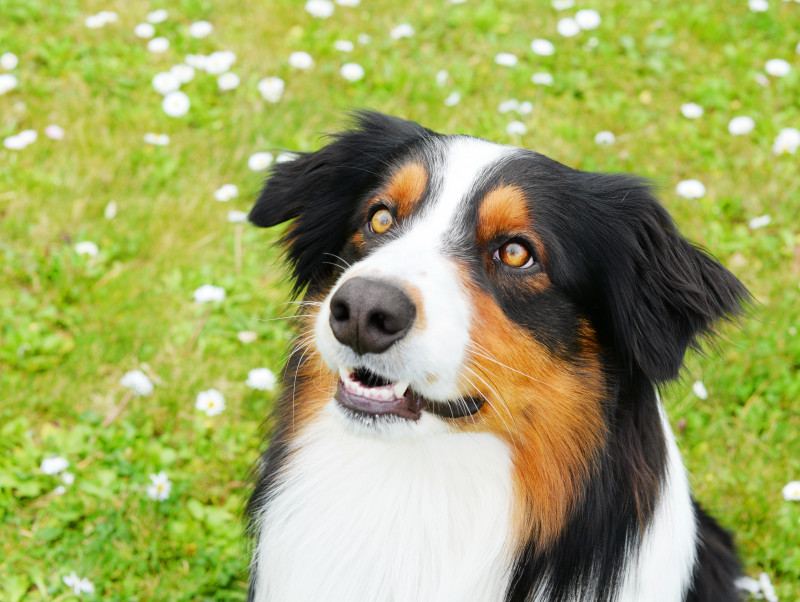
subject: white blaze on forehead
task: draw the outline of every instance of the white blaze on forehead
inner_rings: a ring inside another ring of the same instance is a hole
[[[464,137],[454,137],[447,140],[440,174],[435,167],[431,185],[438,187],[433,191],[434,197],[428,200],[428,206],[415,221],[412,232],[419,230],[430,241],[441,241],[447,238],[452,229],[459,221],[458,216],[463,212],[471,191],[476,187],[482,175],[505,155],[510,155],[514,149],[474,138]]]

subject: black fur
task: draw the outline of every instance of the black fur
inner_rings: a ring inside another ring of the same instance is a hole
[[[695,502],[695,511],[698,521],[697,563],[692,585],[685,602],[729,602],[739,601],[744,598],[732,583],[741,573],[741,565],[734,551],[733,539],[729,533],[723,529]]]
[[[545,548],[532,537],[516,560],[506,598],[508,602],[525,601],[535,592],[554,602],[578,599],[595,602],[611,601],[620,582],[624,563],[635,551],[655,509],[666,469],[666,450],[654,386],[677,377],[686,351],[712,332],[718,321],[737,317],[750,296],[739,281],[707,253],[684,239],[646,181],[630,176],[579,172],[533,152],[521,151],[487,174],[474,193],[475,206],[484,193],[500,183],[517,185],[525,190],[534,227],[547,251],[542,264],[553,286],[541,294],[521,296],[510,274],[492,273],[479,258],[487,251],[463,244],[456,251],[471,264],[472,274],[481,287],[491,293],[508,316],[533,334],[562,359],[575,356],[581,342],[576,323],[588,322],[599,337],[607,391],[604,416],[609,434],[607,444],[595,460],[595,470],[576,494],[576,506],[560,538]],[[294,293],[324,291],[336,274],[334,255],[347,255],[347,240],[357,229],[354,219],[393,161],[442,136],[413,123],[368,112],[357,113],[353,130],[334,136],[332,144],[274,168],[249,217],[255,225],[270,226],[295,218],[283,240],[294,272]],[[698,561],[688,602],[732,602],[740,600],[732,584],[739,568],[730,536],[697,506],[699,528]],[[294,359],[286,368],[283,381],[289,384],[277,407],[278,427],[262,465],[260,481],[248,508],[252,517],[267,503],[286,454],[292,379],[298,367]],[[467,233],[477,218],[477,208],[465,224]]]
[[[293,271],[294,293],[298,294],[308,286],[310,292],[322,289],[335,271],[336,258],[352,233],[350,228],[353,215],[366,193],[378,182],[393,158],[416,141],[437,135],[416,123],[371,112],[354,112],[353,129],[334,135],[330,144],[313,153],[301,153],[295,160],[275,165],[268,177],[264,187],[249,215],[249,220],[258,227],[271,227],[289,220],[295,220],[283,239]]]

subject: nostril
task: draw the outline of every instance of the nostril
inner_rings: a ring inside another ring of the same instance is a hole
[[[389,332],[387,325],[386,315],[382,312],[372,312],[368,317],[368,321],[367,323],[369,328],[373,328],[378,331]]]
[[[339,301],[331,301],[331,314],[335,320],[340,321],[345,321],[349,320],[350,316],[350,309],[346,302]]]

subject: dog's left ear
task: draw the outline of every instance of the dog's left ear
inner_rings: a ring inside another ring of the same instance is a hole
[[[575,215],[581,216],[564,227],[581,233],[573,239],[571,252],[581,255],[577,261],[571,261],[569,272],[585,271],[579,279],[592,282],[592,307],[587,308],[596,326],[604,330],[604,338],[611,341],[614,349],[628,368],[639,367],[653,382],[663,382],[677,377],[687,348],[697,347],[701,338],[711,335],[717,322],[737,317],[751,301],[751,296],[742,283],[707,252],[686,240],[678,231],[671,217],[656,199],[648,182],[631,176],[611,174],[590,174],[579,172],[580,192],[572,192],[575,203],[582,206]]]
[[[289,220],[295,220],[282,240],[287,249],[287,256],[293,270],[295,295],[308,286],[311,291],[324,283],[335,271],[336,256],[344,246],[351,232],[353,218],[359,202],[373,188],[393,157],[418,139],[436,134],[413,122],[367,111],[353,113],[351,129],[332,136],[332,142],[314,153],[301,153],[294,160],[274,165],[248,219],[258,227],[271,227]]]

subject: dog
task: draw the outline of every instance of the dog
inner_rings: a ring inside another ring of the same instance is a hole
[[[270,227],[291,221],[283,238],[296,296],[302,293],[299,336],[283,373],[283,393],[276,404],[273,437],[256,468],[257,484],[248,507],[254,545],[248,600],[260,602],[339,601],[729,602],[740,599],[734,584],[740,570],[732,539],[692,498],[684,466],[658,394],[658,387],[678,377],[687,348],[696,348],[722,321],[740,318],[751,299],[744,285],[708,253],[684,239],[646,180],[630,176],[576,171],[534,152],[461,135],[443,135],[406,120],[363,111],[323,148],[274,166],[248,218],[255,226]]]

